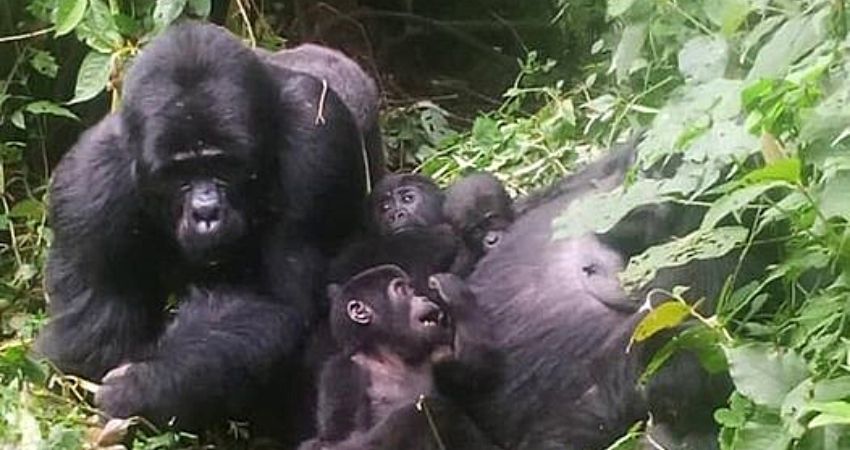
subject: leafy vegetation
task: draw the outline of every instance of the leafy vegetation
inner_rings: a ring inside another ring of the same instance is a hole
[[[723,449],[850,449],[850,157],[850,44],[846,0],[608,0],[608,24],[576,54],[587,54],[580,77],[557,82],[559,62],[530,50],[498,108],[467,121],[431,99],[389,109],[383,115],[388,151],[406,166],[412,165],[444,182],[474,167],[497,173],[517,195],[550,182],[643,128],[639,165],[643,168],[675,167],[673,171],[636,171],[622,190],[575,202],[556,223],[558,238],[607,229],[638,206],[669,201],[703,207],[702,225],[690,235],[678,236],[633,258],[623,276],[625,285],[637,288],[662,268],[751,248],[768,241],[782,248],[781,262],[763,269],[761,278],[740,288],[724,290],[712,315],[702,314],[684,286],[664,294],[671,300],[652,310],[633,336],[638,341],[689,320],[697,325],[674,338],[658,352],[644,376],[649,378],[677,349],[695,350],[707,371],[729,370],[736,388],[727,406],[715,412]],[[80,130],[77,120],[104,114],[104,90],[115,107],[124,67],[146,42],[179,16],[205,17],[211,10],[209,0],[156,1],[36,0],[21,8],[0,0],[0,16],[27,25],[16,34],[0,38],[0,307],[0,448],[77,449],[112,444],[112,436],[93,424],[87,382],[58,375],[27,352],[45,317],[41,275],[50,235],[44,211],[48,162],[56,159],[55,130]],[[187,448],[199,445],[195,437],[139,425],[133,449]],[[250,43],[279,44],[260,16],[247,17],[243,9],[227,22]],[[557,1],[553,22],[562,27],[588,16],[582,2]],[[639,426],[611,448],[631,449],[641,432]]]

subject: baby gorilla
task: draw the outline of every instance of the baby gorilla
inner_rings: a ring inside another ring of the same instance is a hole
[[[468,382],[495,385],[486,378],[495,377],[498,367],[497,355],[489,346],[489,328],[480,319],[475,299],[456,276],[444,274],[431,277],[428,282],[440,299],[441,305],[415,293],[409,276],[397,266],[383,265],[365,271],[353,277],[342,286],[330,285],[332,333],[342,351],[325,363],[320,380],[317,418],[319,436],[302,444],[300,450],[321,449],[368,449],[372,450],[457,448],[472,449],[490,449],[494,448],[471,421],[450,402],[437,394],[435,387],[442,370],[457,376],[463,375]]]
[[[459,241],[443,217],[444,195],[438,186],[427,177],[415,174],[395,174],[384,177],[377,185],[367,201],[367,236],[348,246],[332,264],[330,274],[330,282],[342,283],[363,270],[382,264],[396,264],[410,274],[417,292],[426,293],[428,277],[433,274],[450,271],[458,251]]]
[[[455,182],[447,191],[443,208],[443,214],[456,233],[461,238],[462,244],[452,268],[452,272],[464,277],[471,273],[477,261],[500,243],[503,234],[515,218],[511,200],[502,183],[494,175],[484,172],[469,174]]]

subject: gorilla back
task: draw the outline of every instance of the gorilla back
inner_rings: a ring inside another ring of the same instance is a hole
[[[191,387],[202,385],[217,392],[244,392],[243,383],[259,390],[266,382],[286,380],[272,371],[296,356],[305,325],[309,325],[324,259],[358,224],[366,183],[359,135],[354,118],[335,93],[310,76],[262,63],[254,53],[218,27],[189,22],[171,28],[146,47],[131,67],[125,86],[125,106],[86,132],[56,168],[51,189],[50,217],[55,237],[48,259],[47,280],[51,319],[37,345],[61,370],[97,380],[117,366],[123,367],[110,378],[110,395],[100,397],[102,410],[112,415],[144,413],[164,419],[187,409],[180,406],[201,402],[204,393]],[[266,314],[252,318],[232,308],[169,324],[164,309],[168,295],[186,298],[191,286],[203,288],[212,298],[227,297],[246,304],[244,311],[265,310]],[[282,345],[251,348],[241,345],[268,333],[285,338]],[[242,401],[223,401],[218,417],[239,417],[244,411],[228,409]],[[153,379],[133,376],[133,366],[161,375]],[[178,417],[178,424],[197,424],[199,417]],[[201,331],[218,337],[205,348]],[[268,306],[252,308],[254,302],[265,302]]]

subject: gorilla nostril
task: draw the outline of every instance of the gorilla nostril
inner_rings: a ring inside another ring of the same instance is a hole
[[[198,206],[193,208],[192,215],[193,219],[197,222],[211,222],[218,221],[220,214],[220,210],[218,206],[214,205],[207,205],[203,206]]]
[[[399,211],[392,217],[393,222],[401,222],[407,219],[407,213],[403,211]]]

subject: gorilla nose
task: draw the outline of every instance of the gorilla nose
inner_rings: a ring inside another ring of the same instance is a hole
[[[404,211],[399,211],[393,216],[392,221],[397,224],[405,222],[407,219],[407,213]]]

